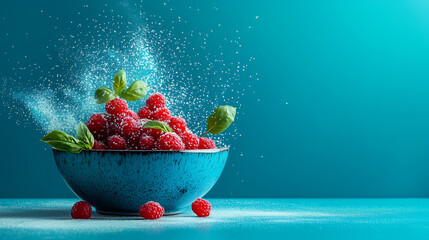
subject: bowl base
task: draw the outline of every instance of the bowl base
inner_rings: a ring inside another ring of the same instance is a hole
[[[95,209],[98,214],[106,215],[121,216],[140,216],[138,212],[127,212],[109,211]],[[183,212],[181,211],[178,211],[174,212],[168,212],[164,213],[164,216],[168,216],[181,214]]]

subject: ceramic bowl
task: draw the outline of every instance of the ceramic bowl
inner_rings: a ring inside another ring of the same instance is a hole
[[[158,150],[136,151],[117,151],[113,150],[99,151],[83,151],[78,154],[53,149],[54,157],[58,168],[65,181],[74,193],[82,199],[92,205],[98,213],[121,215],[138,215],[139,208],[148,201],[155,201],[161,204],[165,209],[165,214],[175,214],[180,212],[198,198],[204,196],[214,185],[223,171],[229,151],[226,147],[216,149],[202,150],[166,151]]]

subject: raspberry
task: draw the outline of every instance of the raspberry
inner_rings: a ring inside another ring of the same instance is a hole
[[[73,219],[88,219],[91,217],[92,213],[92,209],[90,205],[87,202],[83,201],[79,201],[74,204],[71,210],[71,215]]]
[[[130,117],[136,120],[137,122],[140,118],[139,115],[135,112],[131,110],[129,110],[123,113],[120,114],[122,114],[126,117]]]
[[[137,148],[140,150],[150,150],[154,148],[155,146],[155,139],[153,137],[143,134],[140,139],[139,144]]]
[[[108,148],[114,150],[127,150],[128,147],[127,146],[125,139],[118,135],[114,135],[110,137],[109,136],[108,143]]]
[[[146,106],[145,106],[141,108],[138,113],[139,117],[143,119],[147,119],[149,118],[151,113],[150,109]]]
[[[100,142],[96,140],[95,139],[94,144],[92,148],[92,150],[103,150],[107,149],[107,148],[104,143]]]
[[[93,135],[95,139],[99,140],[105,137],[107,133],[108,127],[108,123],[104,116],[102,114],[96,113],[89,118],[89,119],[86,124],[89,130]]]
[[[156,143],[156,145],[157,149],[164,150],[182,150],[186,147],[185,146],[180,137],[175,133],[170,132],[162,135],[161,135]]]
[[[170,120],[171,116],[171,115],[170,111],[166,108],[158,108],[158,109],[151,113],[150,118],[153,120],[162,121],[166,121]]]
[[[185,132],[193,134],[192,130],[191,130],[188,128],[186,128]]]
[[[128,110],[128,106],[126,101],[122,99],[118,98],[116,98],[106,103],[105,108],[106,112],[112,114],[117,114],[125,112]]]
[[[199,217],[208,217],[210,214],[211,208],[211,204],[206,200],[199,198],[197,200],[192,203],[192,211]]]
[[[156,202],[150,201],[140,207],[139,212],[140,216],[146,219],[153,220],[158,219],[162,217],[165,211],[163,207],[158,203]]]
[[[184,119],[180,117],[171,117],[169,122],[169,126],[178,134],[181,134],[186,131],[186,123]]]
[[[141,134],[142,134],[142,127],[139,121],[134,120],[136,119],[131,118],[127,118],[123,119],[119,127],[120,131],[120,135],[124,137],[124,138],[127,142],[129,147],[135,148],[138,146]]]
[[[132,118],[127,117],[127,118],[122,119],[121,123],[119,124],[119,128],[121,135],[122,136],[127,139],[133,137],[140,137],[141,131],[142,130],[141,126],[139,122]]]
[[[181,136],[186,149],[198,149],[200,140],[199,139],[199,138],[191,133],[187,132],[184,132]]]
[[[135,112],[128,110],[124,112],[119,114],[114,114],[110,115],[109,129],[109,133],[110,135],[121,134],[121,125],[124,119],[129,118],[131,118],[137,121],[139,121],[139,117],[138,116]]]
[[[158,108],[164,108],[166,104],[166,102],[165,98],[162,94],[158,93],[156,93],[152,95],[146,100],[146,105],[149,109],[153,111],[157,109]]]
[[[199,149],[211,149],[216,148],[214,141],[210,139],[206,138],[200,138],[199,147]]]
[[[147,128],[143,128],[143,133],[147,135],[151,136],[156,140],[162,135],[165,133],[165,132],[159,129]]]

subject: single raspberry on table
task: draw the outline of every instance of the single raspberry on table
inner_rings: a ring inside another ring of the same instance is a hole
[[[188,132],[184,132],[181,136],[182,140],[185,145],[185,148],[188,149],[198,149],[200,140],[198,137],[193,134]]]
[[[175,133],[171,132],[167,133],[166,133],[160,136],[156,143],[156,148],[160,150],[184,150],[185,148],[185,146],[183,142],[179,136]]]
[[[108,143],[108,148],[112,150],[127,150],[128,148],[126,142],[124,138],[118,135],[114,135],[110,137],[109,136]]]
[[[156,202],[150,201],[140,207],[139,212],[140,216],[146,219],[153,220],[158,219],[162,217],[165,211],[163,207],[158,203]]]
[[[142,150],[150,150],[155,148],[155,139],[149,135],[143,134],[140,138],[140,140],[137,149]]]
[[[177,134],[181,134],[186,131],[186,123],[184,119],[180,117],[171,117],[169,121],[169,125]]]
[[[158,109],[152,112],[150,116],[151,119],[153,120],[162,121],[166,121],[170,120],[171,116],[171,115],[170,111],[166,108],[158,108]]]
[[[211,205],[208,201],[204,199],[198,198],[197,200],[192,203],[192,211],[199,217],[208,217],[210,214],[211,209]]]
[[[143,128],[143,133],[147,135],[151,136],[156,140],[162,135],[165,133],[165,132],[159,129],[147,128]]]
[[[92,210],[91,205],[84,201],[79,201],[74,204],[71,210],[71,215],[73,219],[88,219],[90,218],[92,214]]]
[[[213,140],[207,138],[201,137],[199,143],[199,147],[197,148],[202,149],[212,149],[216,148],[216,146]]]
[[[164,96],[160,93],[156,93],[152,95],[146,100],[146,105],[149,109],[153,111],[157,109],[158,108],[164,108],[166,104],[166,101]]]
[[[107,149],[106,145],[103,143],[99,141],[95,140],[94,142],[94,146],[93,144],[92,150],[103,150]]]
[[[108,124],[107,120],[103,114],[95,113],[89,119],[86,124],[90,132],[93,134],[94,138],[99,140],[103,138],[107,135],[108,128]]]
[[[106,103],[105,108],[106,112],[110,114],[119,114],[128,111],[128,106],[126,101],[122,99],[118,98],[116,98]]]
[[[151,113],[150,109],[146,106],[145,106],[141,108],[138,113],[139,117],[143,119],[149,119],[151,114]]]

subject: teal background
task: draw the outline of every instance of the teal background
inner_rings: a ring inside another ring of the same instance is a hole
[[[244,113],[235,123],[243,136],[232,143],[234,147],[224,172],[217,184],[209,194],[210,197],[429,197],[429,5],[428,1],[386,0],[343,1],[339,0],[289,1],[196,1],[168,1],[173,10],[158,1],[144,1],[145,12],[166,17],[180,15],[188,17],[188,26],[205,29],[221,23],[227,34],[240,30],[242,45],[240,56],[226,54],[226,58],[241,58],[245,62],[250,55],[256,58],[248,70],[257,73],[261,80],[253,83],[256,93],[242,96],[240,112]],[[40,140],[41,136],[31,125],[25,128],[16,124],[16,119],[10,119],[4,107],[0,116],[0,197],[73,197],[56,168],[52,154]],[[0,2],[0,68],[2,76],[13,76],[17,60],[26,56],[44,68],[50,68],[52,63],[46,61],[46,53],[52,53],[55,63],[55,51],[44,47],[49,41],[58,37],[58,32],[52,31],[51,23],[41,11],[68,20],[75,17],[86,1],[8,1]],[[100,1],[84,12],[82,18],[98,13],[98,7],[115,1]],[[200,9],[199,13],[189,14],[188,6]],[[241,83],[246,85],[250,80],[242,76]],[[174,23],[166,22],[162,27],[170,27]],[[122,14],[126,15],[125,9],[118,9]],[[72,34],[63,29],[62,34]],[[154,30],[159,30],[159,26],[152,26]],[[172,31],[187,30],[178,28]]]

